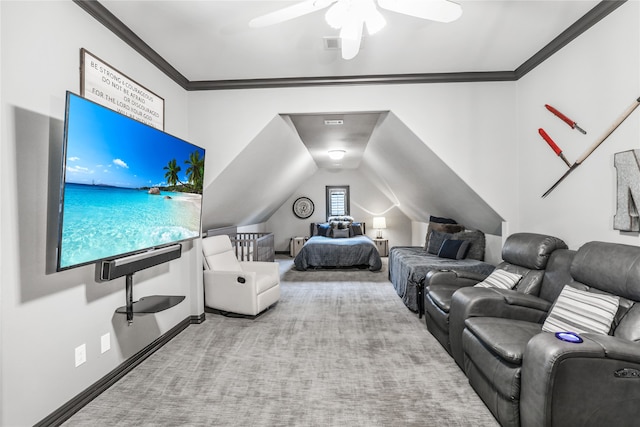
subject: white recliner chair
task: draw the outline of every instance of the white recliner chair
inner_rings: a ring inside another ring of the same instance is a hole
[[[202,239],[204,275],[205,306],[219,311],[254,316],[267,309],[278,301],[280,296],[280,282],[279,267],[277,262],[238,261],[228,235],[220,235]]]

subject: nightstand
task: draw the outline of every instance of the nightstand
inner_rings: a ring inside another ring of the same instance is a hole
[[[388,240],[386,239],[373,239],[374,242],[377,248],[380,255],[380,256],[387,257],[388,255],[389,248],[388,247]]]
[[[306,237],[294,237],[291,239],[290,248],[290,256],[295,258],[308,238]]]

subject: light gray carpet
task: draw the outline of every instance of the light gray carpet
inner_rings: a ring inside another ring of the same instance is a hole
[[[190,326],[121,380],[71,418],[65,425],[70,426],[437,426],[497,426],[495,420],[468,384],[467,379],[418,318],[403,305],[383,272],[384,281],[356,281],[350,277],[345,281],[282,281],[282,298],[275,307],[254,320],[208,314],[205,323]],[[285,272],[284,278],[298,277],[297,271],[293,276]],[[375,274],[365,270],[351,273]]]

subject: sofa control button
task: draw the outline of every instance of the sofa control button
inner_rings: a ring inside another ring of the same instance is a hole
[[[247,280],[243,277],[238,277],[237,280],[238,283],[245,283],[246,281]]]
[[[614,377],[621,378],[640,378],[640,371],[636,369],[632,368],[623,368],[614,372]]]

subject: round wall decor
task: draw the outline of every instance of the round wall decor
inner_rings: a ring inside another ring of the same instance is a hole
[[[294,201],[293,206],[293,212],[298,218],[303,219],[309,218],[313,214],[314,210],[314,205],[312,201],[307,197],[300,197]]]

